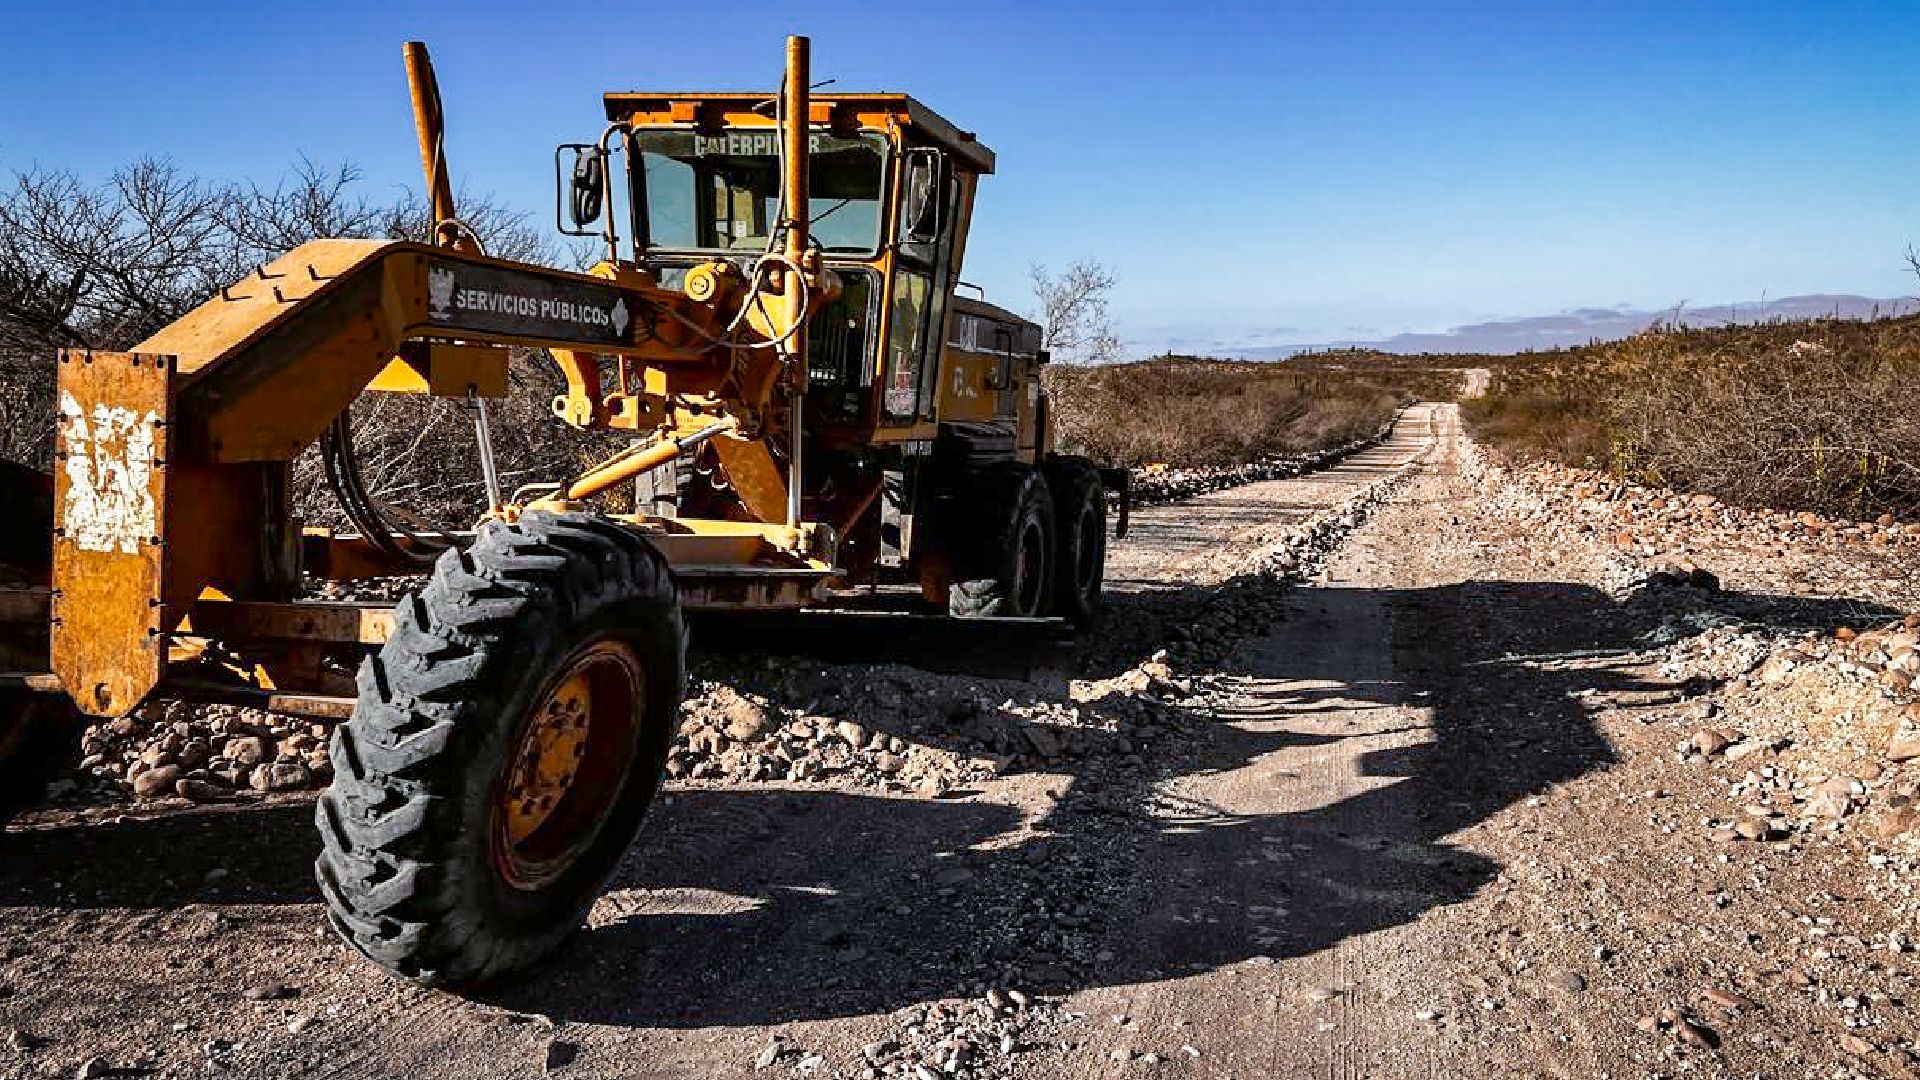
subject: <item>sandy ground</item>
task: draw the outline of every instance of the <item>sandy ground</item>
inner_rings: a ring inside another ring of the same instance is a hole
[[[1691,828],[1718,781],[1673,759],[1674,732],[1647,714],[1700,692],[1659,677],[1645,638],[1659,616],[1604,589],[1612,555],[1600,537],[1550,536],[1502,511],[1462,466],[1465,444],[1451,406],[1415,406],[1385,444],[1308,478],[1253,484],[1142,512],[1110,560],[1113,613],[1106,633],[1032,678],[1103,674],[1140,660],[1294,526],[1384,480],[1394,491],[1305,584],[1258,592],[1272,627],[1230,641],[1219,664],[1174,673],[1180,737],[1141,741],[1128,764],[1014,770],[932,798],[834,784],[681,786],[664,799],[583,934],[535,978],[486,998],[433,993],[388,980],[326,935],[307,867],[315,849],[306,801],[152,814],[30,816],[0,840],[0,1077],[96,1075],[397,1077],[1016,1076],[1373,1077],[1908,1076],[1910,953],[1868,945],[1912,922],[1912,911],[1858,901],[1873,864],[1845,845],[1728,847]],[[1744,610],[1785,627],[1824,627],[1868,602],[1806,589],[1798,597],[1738,596]],[[950,1053],[936,1042],[944,1021],[977,1011],[999,1036]],[[1707,989],[1748,1002],[1715,1009]]]

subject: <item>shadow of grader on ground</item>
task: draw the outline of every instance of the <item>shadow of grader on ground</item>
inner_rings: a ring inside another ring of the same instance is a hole
[[[617,876],[601,917],[537,974],[489,999],[563,1020],[639,1026],[723,1026],[819,1019],[889,1011],[949,994],[971,979],[1055,992],[1181,976],[1256,958],[1301,956],[1471,896],[1502,867],[1449,845],[1447,837],[1519,800],[1608,764],[1612,755],[1572,691],[1650,689],[1621,670],[1543,668],[1528,657],[1634,651],[1665,617],[1658,606],[1561,583],[1472,583],[1414,590],[1294,589],[1285,601],[1294,614],[1318,604],[1325,619],[1373,611],[1392,640],[1391,670],[1349,668],[1337,653],[1310,660],[1250,647],[1224,673],[1253,690],[1232,716],[1192,716],[1180,738],[1162,740],[1143,769],[1123,769],[1098,752],[1048,785],[1061,796],[1021,840],[1017,808],[980,799],[916,800],[794,789],[680,790],[661,802]],[[171,908],[186,904],[314,904],[310,807],[293,805],[10,832],[0,838],[0,923],[33,908]],[[1166,781],[1245,767],[1283,750],[1381,736],[1298,731],[1322,713],[1412,706],[1431,730],[1423,741],[1362,752],[1358,764],[1373,784],[1354,796],[1295,813],[1239,815],[1168,799]],[[1723,593],[1702,602],[1772,628],[1821,628],[1878,614],[1869,604]],[[217,866],[230,874],[211,892],[205,875]]]

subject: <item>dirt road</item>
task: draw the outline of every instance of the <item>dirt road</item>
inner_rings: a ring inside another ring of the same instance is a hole
[[[461,998],[389,982],[325,935],[307,868],[314,849],[305,802],[167,813],[43,813],[0,837],[0,1078],[128,1067],[153,1076],[485,1077],[970,1076],[1412,1077],[1417,1076],[1900,1075],[1911,967],[1904,950],[1869,951],[1912,912],[1858,902],[1867,855],[1766,845],[1730,850],[1685,825],[1719,795],[1718,781],[1673,761],[1673,736],[1647,708],[1683,708],[1700,690],[1662,677],[1652,638],[1669,609],[1603,588],[1619,566],[1602,538],[1546,533],[1489,496],[1450,405],[1409,409],[1387,443],[1313,476],[1246,486],[1144,511],[1111,560],[1114,607],[1107,633],[1023,686],[983,678],[965,710],[932,717],[907,694],[880,734],[978,764],[964,784],[919,790],[868,782],[682,783],[664,801],[584,933],[541,975],[489,998]],[[1159,701],[1123,725],[1034,736],[996,697],[1067,715],[1093,694],[1068,680],[1126,672]],[[1770,627],[1826,627],[1868,608],[1849,599],[1738,594],[1725,602]],[[810,679],[806,707],[833,719],[818,686],[853,696],[896,676],[887,670],[793,660],[776,666],[781,686]],[[1248,573],[1283,551],[1311,573],[1304,584]],[[1722,1016],[1699,1003],[1703,988],[1741,996]],[[990,754],[1027,738],[1039,752]]]

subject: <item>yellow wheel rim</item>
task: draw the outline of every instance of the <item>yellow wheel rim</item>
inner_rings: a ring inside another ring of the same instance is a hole
[[[522,889],[539,888],[565,873],[592,844],[626,786],[636,752],[644,707],[644,674],[638,658],[626,643],[605,636],[579,647],[561,666],[526,714],[512,754],[505,763],[493,813],[495,863],[509,884]]]

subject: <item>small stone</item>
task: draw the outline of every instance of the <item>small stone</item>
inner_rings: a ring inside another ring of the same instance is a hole
[[[113,1074],[115,1070],[105,1058],[95,1056],[87,1059],[76,1071],[75,1075],[78,1080],[100,1080]]]
[[[768,1044],[755,1059],[753,1067],[757,1071],[764,1070],[771,1067],[781,1056],[783,1049],[777,1041]]]
[[[1718,1036],[1712,1029],[1682,1017],[1676,1019],[1673,1025],[1673,1031],[1680,1040],[1688,1045],[1703,1049],[1711,1049],[1717,1047],[1720,1041]]]
[[[1564,970],[1556,972],[1549,976],[1548,980],[1551,985],[1568,992],[1577,993],[1585,991],[1587,987],[1587,982],[1583,975],[1577,972]]]
[[[210,781],[189,777],[176,781],[175,788],[178,795],[199,803],[214,802],[230,799],[234,793],[229,789]]]
[[[313,773],[303,764],[296,762],[274,762],[256,767],[251,775],[249,783],[254,790],[264,792],[279,792],[301,790],[311,786]]]
[[[228,740],[221,754],[226,759],[247,767],[256,766],[272,759],[272,755],[265,740],[255,736],[245,736]]]
[[[277,984],[263,984],[249,987],[242,994],[243,998],[250,1001],[263,1001],[274,1000],[296,996],[298,992],[289,987]]]
[[[1693,744],[1696,750],[1704,756],[1710,757],[1720,753],[1733,743],[1733,739],[1717,729],[1705,729],[1696,733],[1693,738]]]
[[[1920,825],[1920,812],[1912,805],[1905,805],[1891,810],[1881,816],[1874,826],[1875,835],[1884,840],[1891,840],[1914,830],[1916,825]]]
[[[141,772],[132,779],[132,787],[134,794],[141,798],[158,798],[176,794],[176,786],[183,776],[183,770],[175,765],[160,765]]]
[[[1768,835],[1768,828],[1764,821],[1750,816],[1744,816],[1733,825],[1733,831],[1741,838],[1753,841],[1760,841],[1766,839]]]
[[[1840,1043],[1847,1052],[1859,1057],[1870,1057],[1878,1053],[1878,1047],[1873,1043],[1863,1038],[1849,1033],[1841,1036]]]
[[[287,1021],[286,1030],[291,1034],[298,1035],[303,1033],[313,1026],[315,1018],[305,1015],[296,1015]]]
[[[1920,757],[1920,735],[1895,736],[1886,748],[1885,755],[1889,760],[1896,762],[1905,762]]]
[[[1805,813],[1810,816],[1833,819],[1844,818],[1852,809],[1851,792],[1842,787],[1834,787],[1830,781],[1814,791],[1805,803]]]
[[[1709,987],[1701,991],[1701,998],[1721,1008],[1736,1012],[1758,1009],[1757,1003],[1744,996],[1727,990]]]
[[[1307,1002],[1318,1003],[1326,1002],[1342,996],[1338,989],[1322,986],[1315,986],[1304,989],[1301,995]]]
[[[765,710],[753,702],[736,695],[724,703],[725,720],[724,731],[729,737],[738,741],[751,741],[759,738],[769,730],[771,725]]]
[[[559,1039],[552,1039],[546,1046],[544,1068],[548,1073],[572,1064],[580,1055],[580,1047],[575,1043]]]

